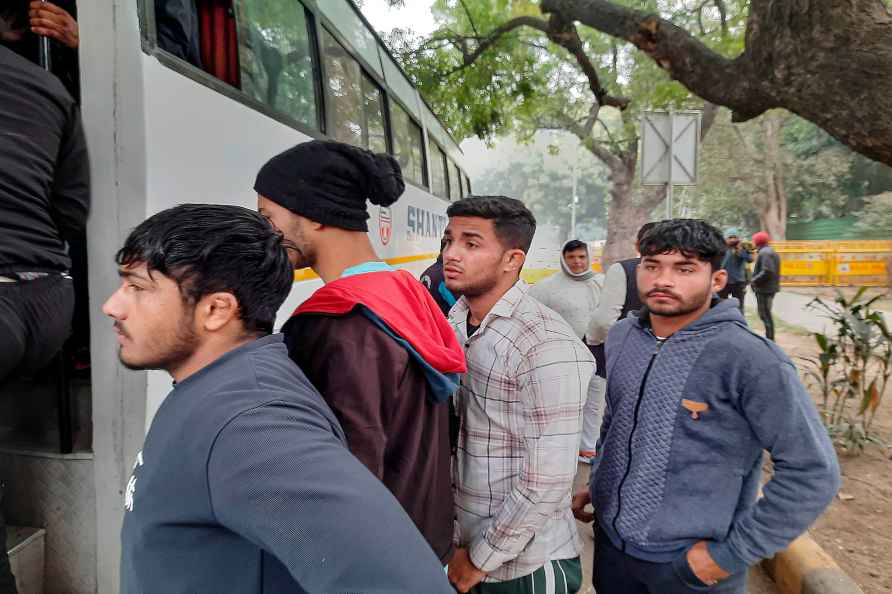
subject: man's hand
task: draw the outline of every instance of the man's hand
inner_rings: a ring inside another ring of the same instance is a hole
[[[687,554],[687,561],[691,569],[700,581],[707,585],[713,585],[730,576],[730,574],[722,569],[712,558],[708,550],[706,541],[700,541],[691,548]]]
[[[587,512],[584,508],[591,503],[591,497],[590,493],[587,489],[577,492],[573,497],[571,503],[572,512],[576,519],[584,523],[591,523],[594,519],[594,514],[591,512]]]
[[[486,577],[486,573],[478,569],[473,563],[470,558],[468,550],[464,548],[457,548],[453,556],[448,565],[448,578],[458,591],[465,594],[478,584]]]
[[[34,0],[30,4],[29,14],[31,29],[34,33],[55,39],[68,47],[76,49],[79,44],[79,30],[77,22],[67,11],[49,2],[42,2]]]

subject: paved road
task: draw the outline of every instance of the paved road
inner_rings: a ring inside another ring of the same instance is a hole
[[[826,333],[831,331],[832,323],[817,309],[812,309],[807,306],[813,299],[813,297],[799,294],[788,291],[781,291],[775,296],[773,311],[775,318],[782,320],[788,324],[801,327],[811,332],[817,332]],[[755,295],[748,290],[745,303],[747,308],[756,311],[756,302]],[[761,331],[761,325],[757,323],[756,330]]]
[[[579,594],[597,594],[592,586],[592,565],[594,546],[594,542],[591,525],[577,523],[584,546],[584,551],[582,555],[583,567],[583,587]],[[760,569],[753,569],[750,574],[748,594],[777,594],[773,581]],[[579,464],[575,485],[576,490],[587,484],[590,467],[584,464]]]

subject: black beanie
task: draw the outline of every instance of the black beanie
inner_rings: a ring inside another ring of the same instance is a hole
[[[405,189],[400,166],[394,158],[387,154],[375,154],[370,151],[339,142],[315,140],[297,145],[274,157],[264,165],[258,174],[254,188],[256,192],[297,214],[319,223],[353,231],[368,231],[367,199],[376,205],[388,206],[396,202]]]

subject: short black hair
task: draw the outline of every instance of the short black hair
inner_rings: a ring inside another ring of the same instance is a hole
[[[637,234],[637,241],[640,243],[643,238],[657,223],[655,222],[647,222],[640,227]]]
[[[579,240],[571,240],[565,244],[562,250],[562,256],[569,252],[577,250],[582,249],[588,250],[587,244]]]
[[[450,205],[446,212],[449,217],[475,217],[493,220],[496,234],[503,245],[509,249],[521,249],[525,254],[529,251],[536,229],[536,221],[534,216],[522,201],[504,196],[469,196]]]
[[[242,207],[222,205],[185,204],[159,212],[146,220],[134,229],[115,258],[119,266],[131,266],[145,263],[150,272],[156,271],[176,281],[186,303],[194,304],[206,295],[218,292],[227,292],[234,295],[239,305],[239,314],[247,332],[255,334],[267,334],[272,332],[277,311],[290,292],[293,282],[293,271],[282,235],[260,214]]]
[[[642,257],[671,253],[677,251],[687,257],[710,263],[712,271],[720,270],[727,248],[723,235],[718,229],[702,220],[690,219],[671,219],[654,224],[641,239],[639,249]]]

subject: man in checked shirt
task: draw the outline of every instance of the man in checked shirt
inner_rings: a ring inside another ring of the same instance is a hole
[[[449,564],[449,579],[460,592],[478,594],[573,594],[581,587],[580,539],[569,507],[582,422],[582,409],[596,364],[589,350],[560,316],[528,295],[528,285],[518,278],[535,233],[536,220],[522,202],[508,197],[469,197],[451,205],[443,255],[446,287],[463,296],[450,311],[450,321],[465,349],[468,368],[455,399],[460,421],[458,451],[453,470],[456,510],[455,554]]]

